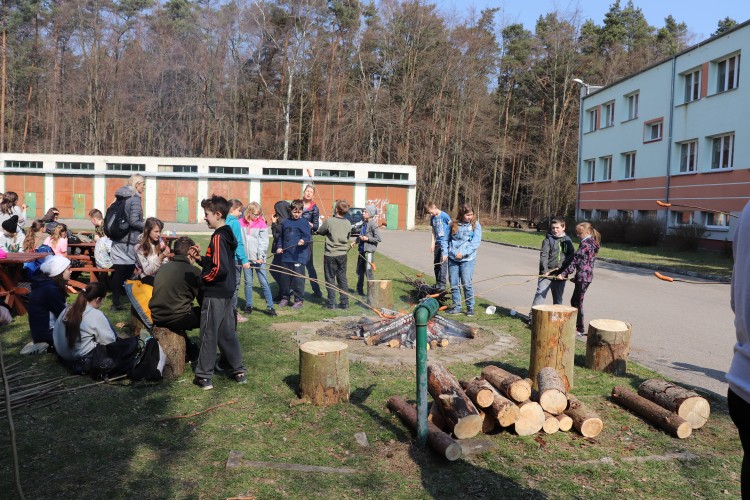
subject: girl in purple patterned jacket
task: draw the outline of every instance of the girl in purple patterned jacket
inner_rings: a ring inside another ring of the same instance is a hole
[[[584,336],[584,322],[583,303],[585,294],[593,278],[593,268],[597,253],[600,247],[601,235],[589,222],[583,222],[576,225],[576,234],[580,240],[580,245],[571,262],[557,277],[559,279],[564,279],[575,271],[576,274],[573,280],[575,288],[571,300],[571,306],[578,309],[576,324],[576,328],[578,336]]]

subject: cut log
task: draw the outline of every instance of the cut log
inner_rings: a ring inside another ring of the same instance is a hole
[[[469,381],[461,381],[460,384],[466,393],[475,405],[480,408],[488,408],[494,401],[494,394],[492,386],[485,379],[475,378]]]
[[[454,461],[461,457],[462,450],[460,444],[456,443],[450,436],[442,431],[432,423],[428,422],[428,442],[433,449],[450,461]],[[406,425],[416,432],[417,426],[417,412],[414,407],[406,403],[403,399],[394,396],[388,399],[388,407],[399,415]]]
[[[618,320],[596,319],[589,322],[586,346],[585,366],[589,369],[611,373],[618,375],[624,375],[627,370],[627,366],[632,328],[630,324]]]
[[[647,399],[624,387],[617,386],[612,389],[612,399],[619,404],[631,410],[655,425],[675,436],[681,439],[689,437],[692,432],[692,427],[689,422],[675,413]]]
[[[676,413],[690,423],[693,429],[699,429],[706,423],[710,415],[710,406],[707,400],[695,392],[691,391],[672,383],[659,379],[651,379],[642,383],[638,389],[638,394],[654,402],[660,406],[668,410]]]
[[[468,338],[475,338],[478,329],[465,324],[439,315],[434,315],[431,321],[443,328],[447,335]]]
[[[538,432],[543,428],[545,421],[544,412],[539,404],[529,400],[518,405],[519,411],[519,417],[514,426],[516,433],[521,436],[525,436],[534,434]]]
[[[603,423],[597,414],[588,408],[576,398],[572,395],[568,394],[568,408],[565,413],[572,419],[574,428],[585,437],[593,438],[599,435],[603,428]]]
[[[367,292],[369,304],[376,309],[386,309],[393,310],[394,308],[392,285],[392,280],[368,280],[368,288]]]
[[[541,369],[537,377],[537,384],[539,388],[539,395],[538,400],[540,404],[545,411],[555,415],[563,413],[566,408],[568,403],[563,382],[558,373],[554,368],[546,367]]]
[[[186,350],[186,344],[185,337],[166,328],[154,326],[152,330],[152,335],[159,343],[166,356],[166,363],[164,367],[162,375],[164,380],[170,381],[178,378],[183,374],[185,366]]]
[[[414,324],[414,317],[410,315],[405,315],[395,319],[386,325],[380,326],[376,329],[370,330],[369,334],[366,338],[367,345],[377,345],[399,336],[404,332],[408,332],[410,327]]]
[[[523,379],[494,365],[487,365],[482,371],[482,378],[488,381],[504,395],[516,402],[523,402],[529,399],[531,395],[531,385]]]
[[[347,344],[337,341],[312,341],[301,344],[299,348],[300,398],[308,398],[314,405],[325,406],[349,400],[349,372],[348,349]]]
[[[568,416],[564,414],[555,415],[559,422],[559,430],[563,432],[568,432],[572,428],[573,424],[572,419]]]
[[[550,434],[557,433],[560,429],[560,422],[557,418],[557,416],[545,411],[544,413],[545,421],[542,429],[545,433]]]
[[[441,339],[439,342],[439,346],[445,348],[443,347],[447,347],[449,344],[449,340],[447,339]]]
[[[496,419],[498,423],[501,427],[508,427],[516,423],[520,414],[518,406],[510,400],[501,395],[499,391],[492,387],[493,393],[493,404],[485,409],[486,413]]]
[[[400,345],[400,340],[398,339],[392,339],[388,342],[388,346],[392,348],[398,348]]]
[[[573,386],[575,343],[576,332],[575,325],[577,309],[569,306],[561,305],[540,305],[532,307],[532,328],[529,376],[536,384],[538,372],[545,367],[552,367],[559,373],[564,385],[565,392],[569,391]]]
[[[428,390],[442,413],[448,427],[459,440],[473,437],[480,433],[482,428],[482,420],[477,409],[462,389],[452,374],[440,365],[433,363],[428,363]]]
[[[447,427],[443,416],[439,409],[437,404],[433,402],[430,406],[430,409],[428,415],[428,421],[431,422],[442,431],[446,431]]]
[[[496,429],[497,425],[497,421],[493,417],[486,413],[480,410],[480,416],[482,419],[482,434],[490,434]]]

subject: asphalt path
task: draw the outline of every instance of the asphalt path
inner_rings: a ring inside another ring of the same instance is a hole
[[[586,322],[595,319],[617,319],[632,323],[631,358],[669,378],[726,397],[727,387],[724,376],[730,365],[735,338],[733,322],[734,318],[730,305],[730,286],[726,284],[690,284],[677,282],[669,283],[657,279],[650,270],[597,261],[593,281],[586,294],[584,308]],[[478,252],[474,282],[504,274],[535,274],[538,269],[539,251],[483,242]],[[429,231],[382,231],[383,239],[377,251],[426,274],[423,279],[434,279]],[[475,285],[476,295],[506,308],[528,315],[536,288],[536,279],[524,283],[529,278],[508,277],[489,280]],[[565,293],[565,303],[569,304],[573,289],[569,281]],[[485,314],[478,306],[477,314]],[[503,286],[511,283],[523,283],[518,285]],[[683,275],[684,279],[696,280]],[[551,293],[547,299],[551,303]]]

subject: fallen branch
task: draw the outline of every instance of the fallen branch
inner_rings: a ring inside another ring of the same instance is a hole
[[[208,408],[202,411],[201,411],[186,415],[181,415],[163,418],[155,420],[155,423],[165,422],[171,420],[189,418],[210,412],[221,407],[238,403],[237,399],[228,402],[219,404]]]

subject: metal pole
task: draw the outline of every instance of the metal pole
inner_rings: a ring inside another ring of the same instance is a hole
[[[413,312],[416,328],[416,365],[417,371],[416,390],[417,412],[417,445],[420,447],[425,447],[427,443],[428,430],[427,409],[427,326],[428,322],[437,312],[439,308],[439,302],[433,298],[428,298],[416,306]]]

